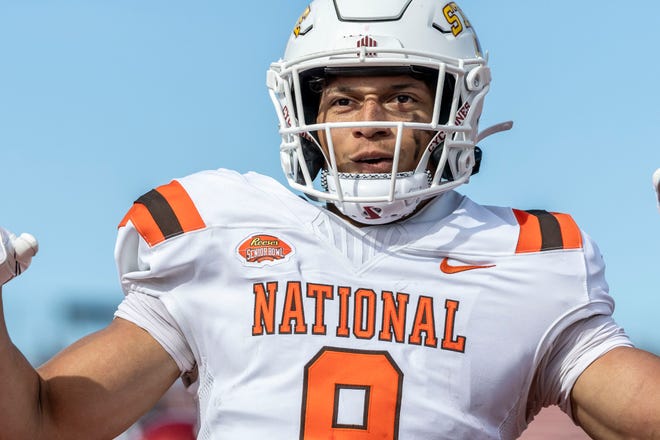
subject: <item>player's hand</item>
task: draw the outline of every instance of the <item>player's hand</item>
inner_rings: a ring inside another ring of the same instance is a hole
[[[0,286],[24,272],[29,266],[33,256],[38,252],[38,242],[31,234],[24,233],[17,237],[9,231],[0,226]]]

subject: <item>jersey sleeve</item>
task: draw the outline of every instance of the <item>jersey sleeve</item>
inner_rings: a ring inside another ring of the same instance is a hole
[[[614,348],[622,346],[633,346],[625,331],[613,320],[614,300],[609,294],[604,274],[605,264],[597,247],[591,238],[583,234],[584,252],[584,261],[586,273],[588,301],[583,306],[564,318],[570,325],[562,327],[558,322],[557,328],[563,329],[549,341],[549,347],[538,366],[529,400],[529,413],[536,414],[542,407],[557,405],[572,418],[570,395],[576,381],[589,365],[606,353]]]
[[[189,195],[179,181],[174,181],[157,188],[138,198],[120,223],[115,248],[115,260],[125,298],[114,316],[129,320],[149,332],[173,358],[183,373],[192,371],[195,366],[193,350],[168,306],[167,296],[178,286],[190,281],[190,274],[194,273],[195,257],[194,252],[184,252],[186,242],[181,240],[171,246],[168,241],[206,227]]]
[[[193,371],[195,367],[195,361],[194,356],[180,328],[163,303],[156,297],[134,293],[129,293],[118,307],[114,316],[130,321],[149,332],[171,356],[176,363],[182,373],[188,373]]]

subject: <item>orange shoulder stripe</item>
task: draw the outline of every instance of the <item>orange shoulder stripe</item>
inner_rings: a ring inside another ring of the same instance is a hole
[[[516,253],[537,252],[541,250],[542,244],[541,230],[539,221],[537,217],[525,211],[514,209],[513,212],[520,226],[518,241],[516,249]]]
[[[552,213],[541,210],[535,210],[523,211],[514,209],[513,212],[520,226],[518,241],[516,248],[516,253],[525,253],[536,252],[560,249],[577,249],[582,247],[581,231],[570,215],[561,213]]]
[[[149,245],[152,246],[165,240],[165,237],[146,206],[140,203],[134,203],[122,221],[119,226],[122,227],[130,220],[138,232]]]
[[[191,198],[178,181],[173,181],[166,185],[163,185],[143,195],[136,201],[118,226],[123,228],[130,219],[138,232],[149,245],[153,246],[164,241],[169,238],[191,231],[204,228],[206,226]]]
[[[183,232],[187,232],[204,228],[206,226],[191,198],[186,191],[178,181],[174,180],[168,184],[155,188],[169,203],[177,218],[181,225]]]
[[[575,221],[570,215],[562,213],[552,213],[559,223],[562,232],[563,246],[564,249],[578,249],[583,247],[581,232]]]

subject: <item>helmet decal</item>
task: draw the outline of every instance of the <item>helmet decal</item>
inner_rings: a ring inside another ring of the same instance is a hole
[[[451,32],[455,37],[459,35],[463,31],[464,27],[463,23],[465,23],[465,27],[469,27],[469,22],[464,19],[463,15],[458,7],[455,2],[451,2],[443,7],[443,13],[447,21],[451,27]]]
[[[308,5],[299,18],[293,30],[293,34],[296,38],[309,32],[314,25],[308,24],[310,25],[305,25],[305,21],[309,16],[311,12],[311,5]]]
[[[454,2],[449,2],[442,9],[442,17],[444,20],[440,19],[433,22],[433,27],[442,33],[456,37],[463,35],[469,30],[472,38],[476,54],[479,56],[484,56],[478,39],[470,22],[459,6]]]
[[[378,45],[377,41],[373,38],[370,36],[366,35],[361,38],[357,41],[357,46],[358,48],[365,47],[377,47]],[[377,52],[365,52],[365,56],[369,57],[373,57],[377,56]]]

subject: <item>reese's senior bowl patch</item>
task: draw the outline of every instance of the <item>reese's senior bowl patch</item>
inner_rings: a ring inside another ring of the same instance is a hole
[[[287,261],[294,252],[293,248],[284,241],[275,236],[263,234],[255,234],[244,240],[237,248],[237,255],[244,265],[251,266],[258,266],[278,264]]]

